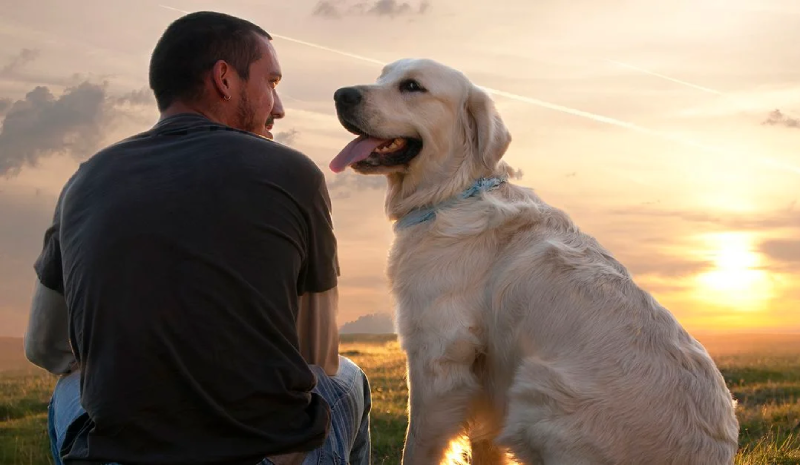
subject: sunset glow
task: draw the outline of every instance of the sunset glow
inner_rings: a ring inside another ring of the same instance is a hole
[[[762,257],[754,251],[752,236],[746,233],[726,232],[707,236],[709,248],[706,254],[713,263],[713,268],[696,276],[696,296],[704,301],[727,305],[733,308],[749,311],[762,310],[774,295],[774,285],[768,272],[760,268],[763,264]]]
[[[533,188],[547,202],[565,211],[631,271],[637,281],[692,331],[800,331],[800,65],[795,46],[800,38],[798,2],[783,0],[640,2],[583,1],[569,2],[422,0],[379,2],[375,0],[232,0],[228,3],[197,0],[145,2],[135,9],[114,1],[84,0],[82,11],[70,2],[48,0],[16,4],[0,15],[0,307],[0,335],[21,336],[26,324],[36,259],[60,189],[81,162],[102,147],[151,127],[159,117],[148,84],[148,65],[153,46],[166,26],[186,11],[213,10],[245,17],[272,33],[284,76],[279,88],[287,115],[275,125],[276,140],[308,155],[325,174],[331,198],[341,266],[339,324],[367,314],[393,312],[386,275],[387,254],[394,234],[384,212],[385,180],[328,170],[329,162],[352,138],[335,117],[332,95],[339,87],[374,82],[384,64],[405,57],[429,57],[461,70],[478,85],[490,90],[513,140],[503,160],[524,173],[518,184]]]

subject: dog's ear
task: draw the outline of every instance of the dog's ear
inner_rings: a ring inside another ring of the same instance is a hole
[[[475,157],[487,167],[493,169],[505,153],[511,141],[511,136],[491,98],[485,91],[472,84],[465,105],[464,113],[466,121],[467,142],[472,150]]]

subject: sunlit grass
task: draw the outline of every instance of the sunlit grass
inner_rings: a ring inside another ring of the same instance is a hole
[[[800,464],[800,337],[778,339],[764,335],[754,340],[744,336],[738,339],[710,337],[700,340],[708,347],[721,369],[728,385],[739,403],[737,414],[741,424],[740,450],[736,465]],[[399,464],[405,435],[407,391],[405,377],[405,358],[393,336],[351,336],[342,336],[341,352],[362,367],[369,377],[373,396],[372,425],[373,464]],[[0,375],[0,465],[42,465],[51,463],[46,432],[46,416],[47,402],[55,380],[41,373],[9,372]]]

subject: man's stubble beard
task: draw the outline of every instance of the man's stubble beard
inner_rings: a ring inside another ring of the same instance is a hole
[[[240,130],[241,129],[260,135],[262,132],[263,127],[259,127],[256,121],[256,115],[254,109],[250,106],[246,91],[243,89],[240,93],[239,103],[237,110],[237,117],[239,121]]]

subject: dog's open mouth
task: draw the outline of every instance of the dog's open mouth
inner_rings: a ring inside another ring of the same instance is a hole
[[[368,171],[372,168],[401,165],[409,162],[421,151],[422,141],[415,138],[405,138],[401,137],[388,139],[373,137],[359,132],[355,133],[359,136],[349,143],[330,163],[330,169],[337,173],[343,171],[349,166],[362,171]]]

